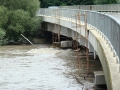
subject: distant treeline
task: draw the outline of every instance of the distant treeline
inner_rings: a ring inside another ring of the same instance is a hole
[[[46,8],[50,6],[64,6],[77,5],[90,5],[103,4],[115,4],[120,0],[40,0],[41,4],[42,9],[43,8]]]

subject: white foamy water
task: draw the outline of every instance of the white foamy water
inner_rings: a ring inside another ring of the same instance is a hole
[[[41,54],[53,54],[63,51],[61,50],[60,50],[52,48],[40,48],[38,49],[31,49],[31,50],[26,53],[28,53]]]
[[[57,49],[51,48],[41,48],[37,49],[32,49],[26,53],[40,54],[50,54],[63,53],[65,54],[70,53],[71,49],[65,50],[58,49],[56,48]]]
[[[4,47],[0,48],[1,52],[0,50],[0,90],[82,90],[82,88],[83,86],[79,84],[76,80],[70,73],[76,71],[76,69],[71,68],[73,67],[68,67],[67,64],[67,59],[70,60],[67,58],[63,59],[57,56],[56,54],[60,54],[59,53],[67,56],[71,51],[72,50],[61,50],[52,48],[48,48],[32,49],[29,48],[33,48],[29,46],[27,48],[26,46],[14,47],[10,46],[12,47]],[[69,56],[68,56],[69,58],[71,57]],[[13,49],[14,48],[16,49]]]

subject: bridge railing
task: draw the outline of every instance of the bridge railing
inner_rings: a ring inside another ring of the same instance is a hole
[[[70,19],[74,19],[76,18],[72,16],[79,13],[78,12],[81,14],[85,12],[86,12],[87,16],[87,21],[89,25],[93,26],[93,28],[94,28],[100,31],[100,32],[106,40],[107,42],[105,43],[108,43],[111,49],[111,51],[115,52],[114,53],[114,56],[116,56],[118,61],[118,63],[120,63],[119,59],[120,55],[120,48],[119,50],[120,44],[120,22],[116,20],[116,19],[109,15],[100,13],[99,12],[83,10],[73,9],[69,10],[71,9],[64,9],[60,8],[62,9],[58,9],[60,13],[60,17],[65,17]],[[38,12],[38,16],[39,14],[43,15],[54,16],[55,13],[53,9],[49,9],[48,8],[44,9],[40,9]],[[79,19],[82,21],[84,21],[84,18],[82,17]]]
[[[67,6],[59,6],[59,8],[66,8],[67,10],[67,8],[71,9],[75,9],[86,10],[90,10],[104,12],[120,12],[120,4],[107,4],[105,5],[81,5]]]

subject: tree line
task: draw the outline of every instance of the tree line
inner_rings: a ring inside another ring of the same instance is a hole
[[[21,35],[21,33],[27,36],[27,37],[31,37],[35,35],[36,32],[39,28],[40,22],[40,18],[36,17],[35,16],[37,10],[39,9],[40,5],[40,1],[38,0],[0,0],[0,45],[2,44],[6,44],[10,42],[8,41],[16,41],[16,42],[21,39],[20,33]]]
[[[40,0],[41,4],[42,9],[43,8],[46,8],[50,6],[64,6],[77,5],[90,5],[103,4],[115,4],[120,0]]]

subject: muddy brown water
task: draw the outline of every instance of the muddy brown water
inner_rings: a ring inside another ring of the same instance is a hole
[[[79,77],[79,76],[76,57],[74,57],[75,52],[72,51],[74,50],[69,49],[61,50],[63,49],[53,48],[50,46],[52,45],[41,44],[36,46],[40,47],[37,49],[30,45],[22,45],[14,46],[16,45],[10,46],[1,46],[0,49],[0,90],[87,90],[89,87],[89,90],[94,90],[94,86],[93,79],[88,80],[84,80],[82,76],[80,79],[81,84],[74,78]]]

